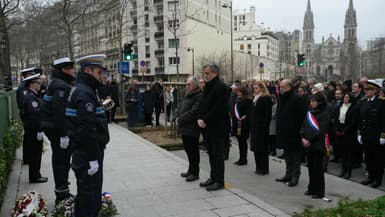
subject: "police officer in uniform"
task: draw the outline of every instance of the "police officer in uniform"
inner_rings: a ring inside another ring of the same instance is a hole
[[[28,89],[23,81],[23,79],[25,79],[29,77],[38,73],[41,73],[41,69],[33,68],[26,68],[28,69],[24,69],[20,72],[22,77],[22,80],[19,85],[16,91],[16,95],[17,105],[18,106],[20,119],[24,122],[22,118],[23,114],[23,107],[24,99],[28,92]],[[26,145],[27,143],[27,141],[25,137],[26,136],[24,133],[23,144],[23,164],[28,164],[27,153],[27,149],[28,149]]]
[[[96,217],[101,209],[101,198],[103,178],[103,168],[104,150],[106,145],[109,141],[108,125],[104,109],[98,96],[97,89],[100,87],[104,72],[106,69],[103,65],[106,55],[90,55],[77,60],[81,68],[75,84],[70,93],[66,110],[66,115],[68,122],[69,138],[73,147],[72,162],[72,168],[75,173],[77,180],[77,195],[75,201],[75,216],[84,217]]]
[[[40,183],[47,182],[48,178],[41,176],[40,172],[42,152],[43,140],[44,134],[41,125],[42,118],[41,105],[41,99],[38,93],[40,89],[41,84],[39,80],[40,74],[36,74],[23,80],[28,90],[27,94],[25,95],[22,110],[23,108],[23,113],[22,117],[24,125],[25,133],[26,144],[28,157],[29,169],[29,183]]]
[[[385,132],[385,102],[376,96],[376,92],[380,87],[376,83],[368,81],[364,88],[365,96],[359,103],[358,120],[358,135],[357,139],[360,144],[363,144],[366,164],[368,171],[368,178],[362,181],[361,184],[368,185],[374,188],[376,188],[381,185],[383,173],[384,160]]]
[[[55,185],[56,203],[69,197],[70,193],[68,178],[70,167],[71,150],[69,144],[68,130],[65,121],[65,108],[67,104],[67,100],[73,83],[75,79],[75,70],[74,63],[67,57],[65,57],[54,61],[53,65],[52,78],[47,88],[43,97],[43,123],[42,123],[44,131],[51,143],[52,153],[52,163]]]

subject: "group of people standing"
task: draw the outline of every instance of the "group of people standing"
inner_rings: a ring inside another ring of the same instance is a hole
[[[109,140],[108,121],[99,92],[106,69],[104,65],[105,55],[89,55],[76,60],[80,67],[80,71],[76,74],[75,62],[67,58],[58,59],[53,62],[52,77],[47,87],[42,91],[41,70],[33,68],[21,71],[23,79],[17,91],[17,100],[20,111],[20,116],[24,126],[23,157],[23,163],[29,165],[29,183],[43,183],[49,179],[40,174],[43,140],[46,135],[50,141],[52,152],[52,164],[55,186],[56,204],[71,197],[68,178],[70,167],[74,171],[77,181],[77,193],[75,199],[75,216],[92,217],[98,216],[101,205],[103,178],[103,170],[104,150]]]
[[[236,137],[239,145],[239,159],[233,163],[240,166],[248,164],[247,154],[249,149],[253,152],[256,167],[255,173],[259,175],[267,175],[269,171],[269,154],[275,154],[277,146],[283,149],[286,168],[284,175],[275,181],[284,183],[291,187],[297,186],[301,173],[301,163],[306,162],[309,175],[309,184],[305,194],[315,199],[325,198],[325,182],[324,173],[327,169],[330,153],[334,155],[333,161],[338,160],[338,155],[342,160],[341,177],[350,178],[355,159],[359,159],[359,165],[364,158],[370,176],[361,183],[375,188],[381,185],[385,161],[382,156],[385,152],[385,102],[381,95],[380,86],[367,80],[363,83],[358,82],[351,86],[344,84],[338,91],[336,82],[330,82],[325,85],[321,83],[315,84],[286,79],[275,82],[248,81],[236,82],[229,87],[219,79],[220,71],[216,65],[206,65],[203,70],[205,82],[205,87],[200,89],[198,80],[193,77],[186,81],[187,89],[186,95],[176,111],[176,123],[182,136],[189,162],[189,169],[180,175],[188,181],[193,181],[199,179],[199,136],[202,135],[209,154],[211,172],[208,180],[200,184],[210,190],[217,190],[224,187],[224,161],[228,155],[226,150],[230,135]],[[195,87],[196,92],[188,89],[191,84]],[[362,150],[357,155],[356,150]],[[188,123],[184,117],[188,117]]]

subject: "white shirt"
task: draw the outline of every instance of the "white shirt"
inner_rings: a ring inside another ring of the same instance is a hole
[[[339,122],[342,124],[346,124],[345,123],[346,114],[351,105],[351,103],[347,104],[344,103],[340,108],[339,118]]]

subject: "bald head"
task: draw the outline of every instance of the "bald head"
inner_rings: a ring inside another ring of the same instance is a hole
[[[283,94],[287,92],[291,91],[292,87],[292,85],[293,85],[291,80],[289,79],[285,79],[281,81],[280,84],[280,90],[281,94]]]

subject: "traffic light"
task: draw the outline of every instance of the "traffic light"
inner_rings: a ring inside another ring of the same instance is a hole
[[[305,54],[298,54],[297,57],[297,63],[298,67],[304,67],[306,63],[306,61]]]
[[[129,61],[133,60],[134,58],[132,47],[132,43],[125,43],[124,45],[123,52],[124,60]]]

